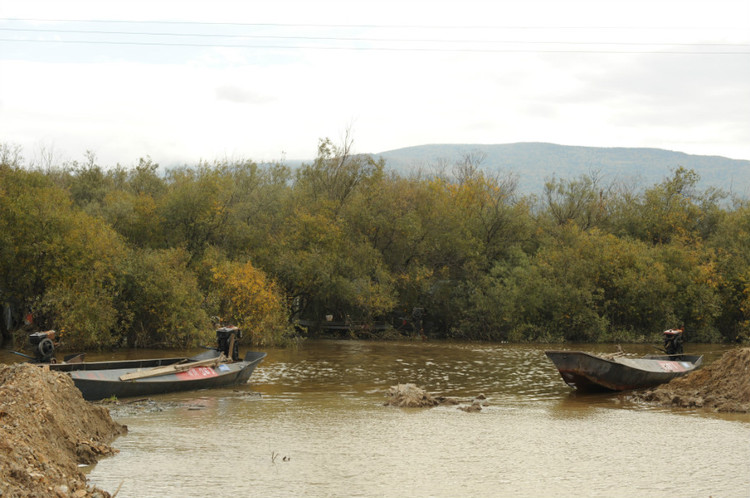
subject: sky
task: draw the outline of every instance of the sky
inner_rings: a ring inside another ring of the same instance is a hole
[[[652,147],[697,154],[750,160],[750,0],[397,0],[346,0],[77,1],[3,0],[0,4],[0,144],[19,148],[27,165],[84,161],[90,151],[101,166],[132,166],[144,157],[165,166],[240,159],[266,162],[315,158],[320,138],[343,144],[349,136],[353,152],[374,154],[404,147],[427,144],[493,144],[535,142],[604,147]]]

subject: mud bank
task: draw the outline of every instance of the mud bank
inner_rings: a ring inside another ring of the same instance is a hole
[[[64,374],[47,370],[39,366],[27,364],[0,365],[0,497],[48,496],[53,497],[110,497],[109,492],[88,486],[85,475],[79,468],[79,464],[93,464],[102,457],[117,453],[108,443],[118,436],[127,432],[127,427],[113,421],[107,409],[85,401],[69,377]]]
[[[710,365],[673,380],[668,383],[643,392],[634,394],[633,400],[689,408],[702,408],[722,412],[733,412],[746,413],[750,412],[750,348],[739,348],[727,352],[721,358]]]

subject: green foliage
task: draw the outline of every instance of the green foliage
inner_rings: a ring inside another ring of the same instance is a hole
[[[123,316],[124,334],[119,341],[131,347],[161,347],[182,348],[211,343],[213,336],[208,315],[203,307],[203,296],[199,288],[196,275],[186,267],[190,256],[184,249],[168,249],[164,250],[144,249],[134,251],[122,263],[117,304]]]
[[[750,250],[750,204],[745,203],[740,205],[734,210],[723,217],[716,231],[708,242],[716,253],[717,272],[719,276],[718,285],[718,291],[720,298],[720,314],[717,320],[717,325],[724,339],[739,342],[750,342]]]
[[[583,175],[580,179],[566,180],[553,178],[545,183],[544,196],[546,207],[553,221],[558,225],[564,225],[571,222],[586,230],[590,228],[604,226],[608,218],[608,202],[611,194],[612,186],[602,186],[597,174]]]
[[[229,216],[228,207],[232,193],[232,178],[221,168],[211,168],[205,164],[194,169],[184,168],[171,171],[168,176],[170,187],[159,207],[159,212],[164,222],[164,230],[169,247],[184,247],[192,257],[199,257],[208,245],[221,242],[226,232]]]
[[[702,248],[672,245],[655,248],[639,241],[624,239],[595,230],[583,231],[575,225],[565,225],[557,235],[555,244],[548,244],[530,258],[521,257],[497,266],[477,283],[468,306],[467,328],[481,324],[479,317],[483,318],[485,328],[495,331],[494,338],[505,340],[562,340],[574,342],[587,342],[617,337],[643,338],[656,331],[683,325],[695,341],[714,341],[719,339],[714,325],[720,310],[716,271]]]
[[[596,172],[576,179],[549,179],[539,198],[518,196],[514,176],[486,172],[481,154],[467,154],[454,165],[406,177],[386,172],[384,161],[353,153],[349,137],[341,146],[321,139],[316,160],[293,171],[283,164],[259,165],[251,161],[222,161],[164,170],[147,158],[130,168],[100,166],[90,151],[84,160],[42,170],[25,169],[20,149],[0,144],[0,300],[35,315],[37,325],[62,331],[64,343],[76,348],[141,347],[187,347],[213,341],[209,316],[220,316],[242,326],[252,344],[271,345],[293,342],[292,321],[320,322],[326,315],[364,325],[387,321],[398,328],[425,310],[419,322],[428,336],[501,341],[646,341],[665,328],[684,326],[689,341],[750,341],[750,207],[741,201],[730,206],[724,193],[714,189],[699,192],[696,172],[680,168],[660,183],[641,190],[619,184],[605,185]]]
[[[330,201],[336,206],[342,206],[352,194],[381,175],[384,166],[383,162],[376,162],[369,156],[355,156],[351,154],[351,141],[348,140],[340,147],[333,144],[329,138],[319,141],[318,156],[311,165],[304,165],[298,170],[296,185],[306,191],[306,195],[314,200]]]
[[[69,182],[67,189],[74,203],[85,210],[87,209],[94,211],[100,206],[107,192],[112,189],[111,179],[100,166],[96,164],[96,159],[92,152],[87,152],[87,162],[81,165],[75,162],[69,167],[73,170],[68,178]]]
[[[83,279],[75,282],[61,283],[47,290],[36,309],[44,313],[47,322],[53,324],[65,346],[74,349],[100,349],[117,345],[117,337],[121,330],[118,311],[115,305],[114,292],[110,285],[103,285],[93,279]]]
[[[691,242],[709,237],[716,228],[722,214],[719,204],[727,196],[719,190],[710,189],[705,192],[699,192],[696,187],[700,177],[693,171],[677,167],[672,177],[649,189],[639,196],[622,196],[616,204],[613,220],[615,233],[631,236],[656,244],[667,244],[673,241]]]
[[[85,347],[112,344],[111,335],[118,327],[117,313],[114,307],[116,273],[119,260],[127,255],[127,249],[115,232],[103,222],[75,208],[65,191],[55,186],[45,175],[20,169],[0,168],[0,231],[3,235],[0,263],[0,291],[3,297],[33,313],[38,326],[60,329],[69,344]]]
[[[140,248],[157,248],[163,245],[163,238],[161,226],[163,225],[162,216],[158,213],[156,201],[150,195],[134,193],[126,190],[114,190],[107,193],[102,200],[101,215],[111,227],[126,239],[130,244]]]

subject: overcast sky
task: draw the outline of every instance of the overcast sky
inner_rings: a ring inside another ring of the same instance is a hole
[[[376,153],[408,146],[437,143],[492,144],[541,141],[567,145],[618,147],[650,147],[750,160],[750,0],[494,0],[405,0],[139,1],[3,0],[0,4],[0,143],[21,146],[28,163],[53,154],[55,161],[82,160],[87,149],[95,153],[101,166],[134,164],[145,155],[163,165],[241,158],[262,161],[314,158],[319,138],[329,137],[338,144],[349,129],[355,152]]]

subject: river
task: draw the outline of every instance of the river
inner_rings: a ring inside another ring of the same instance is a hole
[[[556,346],[430,342],[308,341],[295,350],[270,350],[245,387],[159,396],[142,408],[119,407],[112,412],[115,419],[129,427],[129,433],[113,442],[120,454],[101,461],[87,472],[90,482],[121,497],[181,497],[228,496],[300,497],[611,496],[750,497],[750,415],[709,413],[636,404],[617,394],[580,395],[565,385],[543,350],[553,348],[578,349],[572,345]],[[476,414],[445,406],[428,409],[404,409],[384,406],[388,387],[400,383],[415,383],[433,393],[461,397],[487,396],[488,405]],[[705,354],[705,365],[719,358],[726,346],[688,345],[691,353]],[[654,348],[629,344],[623,348],[629,353],[649,353]],[[612,345],[578,347],[591,352],[613,352]]]

